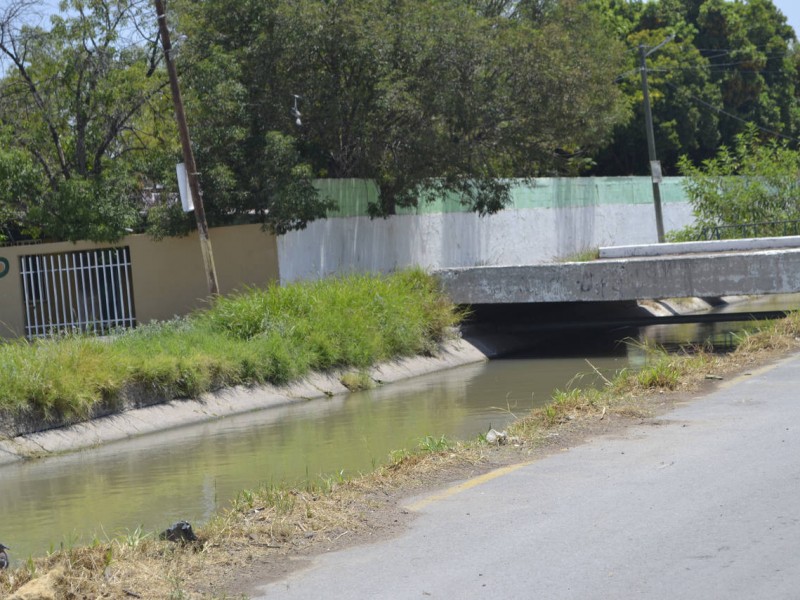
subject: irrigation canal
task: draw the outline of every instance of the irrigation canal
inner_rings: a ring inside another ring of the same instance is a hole
[[[711,339],[724,346],[730,341],[730,331],[743,327],[742,323],[707,323],[659,326],[588,333],[570,330],[558,344],[536,351],[428,375],[373,390],[272,409],[142,437],[86,451],[0,467],[0,541],[12,548],[14,562],[66,545],[86,542],[136,530],[159,531],[181,518],[200,524],[232,499],[238,491],[264,482],[303,481],[369,470],[388,459],[392,450],[415,447],[424,436],[470,439],[492,427],[502,429],[511,419],[547,402],[555,389],[575,384],[584,386],[598,383],[594,368],[607,375],[627,366],[636,367],[645,360],[639,347],[621,342],[624,338],[651,339],[665,345]],[[768,309],[796,308],[797,298],[769,300]]]

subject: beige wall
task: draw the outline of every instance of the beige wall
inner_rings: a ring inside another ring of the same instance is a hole
[[[115,244],[63,243],[0,247],[0,258],[7,259],[9,267],[4,276],[5,262],[0,260],[0,337],[16,337],[24,334],[25,319],[19,256],[49,254],[109,247],[129,246],[131,259],[135,313],[138,323],[168,319],[176,315],[184,315],[204,305],[208,291],[198,237],[195,233],[187,238],[171,238],[156,242],[145,235],[131,235]],[[278,279],[277,244],[274,236],[262,231],[259,225],[244,225],[211,229],[210,234],[221,293],[226,293],[249,286],[262,286]]]

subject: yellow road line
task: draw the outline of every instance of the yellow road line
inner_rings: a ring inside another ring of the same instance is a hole
[[[795,359],[798,357],[794,354],[784,359],[781,359],[773,363],[751,370],[749,370],[745,373],[736,376],[719,384],[718,389],[726,389],[753,377],[760,376],[781,366],[785,363]]]
[[[446,499],[466,490],[470,489],[479,485],[508,474],[533,463],[535,461],[529,461],[522,463],[508,466],[497,469],[471,479],[467,481],[449,488],[418,501],[406,508],[413,511],[418,511],[423,509],[432,503]]]
[[[534,461],[525,462],[500,468],[474,478],[422,499],[406,507],[409,511],[420,511],[431,504],[451,497],[459,493],[515,471],[533,463]],[[793,355],[785,359],[750,371],[745,374],[739,375],[729,380],[720,383],[719,388],[725,389],[752,377],[762,375],[780,366],[785,363],[797,357]]]

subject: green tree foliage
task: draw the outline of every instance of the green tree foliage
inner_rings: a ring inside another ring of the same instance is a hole
[[[189,101],[197,122],[204,188],[225,199],[228,207],[253,205],[271,214],[281,207],[268,204],[260,172],[287,173],[308,168],[317,177],[362,177],[375,179],[380,189],[380,202],[372,208],[376,215],[392,214],[397,206],[415,206],[421,199],[455,193],[465,205],[482,214],[498,211],[508,199],[509,178],[577,171],[589,154],[606,140],[612,127],[627,117],[620,92],[611,82],[623,64],[620,48],[597,24],[596,17],[574,2],[479,0],[273,0],[183,0],[179,28],[187,36],[182,51],[191,66],[186,73],[191,89]],[[300,95],[301,127],[290,113],[294,94]],[[302,189],[290,195],[282,205],[298,207]]]
[[[156,177],[175,144],[168,141],[173,134],[164,74],[159,67],[154,23],[148,27],[149,5],[143,0],[65,0],[60,3],[63,16],[52,16],[50,30],[23,24],[23,19],[37,4],[29,0],[12,0],[0,15],[0,53],[4,75],[0,83],[0,119],[15,153],[26,152],[39,178],[26,178],[30,187],[3,198],[8,210],[25,213],[23,229],[38,238],[116,240],[139,221],[146,183]]]
[[[770,0],[652,0],[590,0],[590,5],[601,14],[607,28],[630,48],[628,70],[620,78],[620,84],[634,112],[634,118],[616,129],[613,142],[598,156],[595,172],[609,175],[648,174],[638,48],[641,44],[651,49],[672,33],[676,39],[648,57],[647,64],[654,120],[657,154],[666,174],[676,174],[679,157],[685,155],[696,164],[713,157],[720,145],[733,146],[748,122],[767,130],[796,138],[800,130],[800,113],[797,106],[798,60],[794,33]]]
[[[785,234],[784,221],[800,221],[800,179],[800,153],[789,148],[785,142],[772,141],[766,142],[759,141],[757,128],[751,126],[738,136],[734,148],[722,147],[714,158],[707,160],[699,168],[686,158],[681,160],[680,169],[685,178],[685,189],[692,205],[696,224],[676,234],[675,239],[703,239],[710,232],[719,232],[722,237],[740,237],[744,235],[764,236]],[[746,228],[740,226],[758,223],[758,227]]]
[[[25,227],[26,214],[30,208],[36,204],[36,200],[41,193],[41,179],[31,158],[28,154],[20,150],[8,148],[8,144],[0,143],[0,242],[11,240],[18,236]]]

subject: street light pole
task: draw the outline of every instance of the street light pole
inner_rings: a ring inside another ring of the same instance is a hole
[[[194,204],[194,209],[197,225],[209,292],[213,296],[218,294],[219,290],[209,233],[201,195],[196,165],[193,153],[178,80],[177,72],[171,56],[171,43],[166,18],[163,0],[154,0],[158,20],[159,30],[165,58],[175,110],[175,114],[178,125],[180,139],[189,187]]]
[[[658,242],[662,244],[665,240],[660,190],[661,172],[660,165],[657,161],[653,127],[653,122],[648,85],[646,61],[647,56],[653,53],[672,40],[674,36],[670,35],[661,43],[648,51],[645,45],[639,45],[640,57],[640,69],[641,73],[644,108],[649,160],[650,162],[653,194]]]

